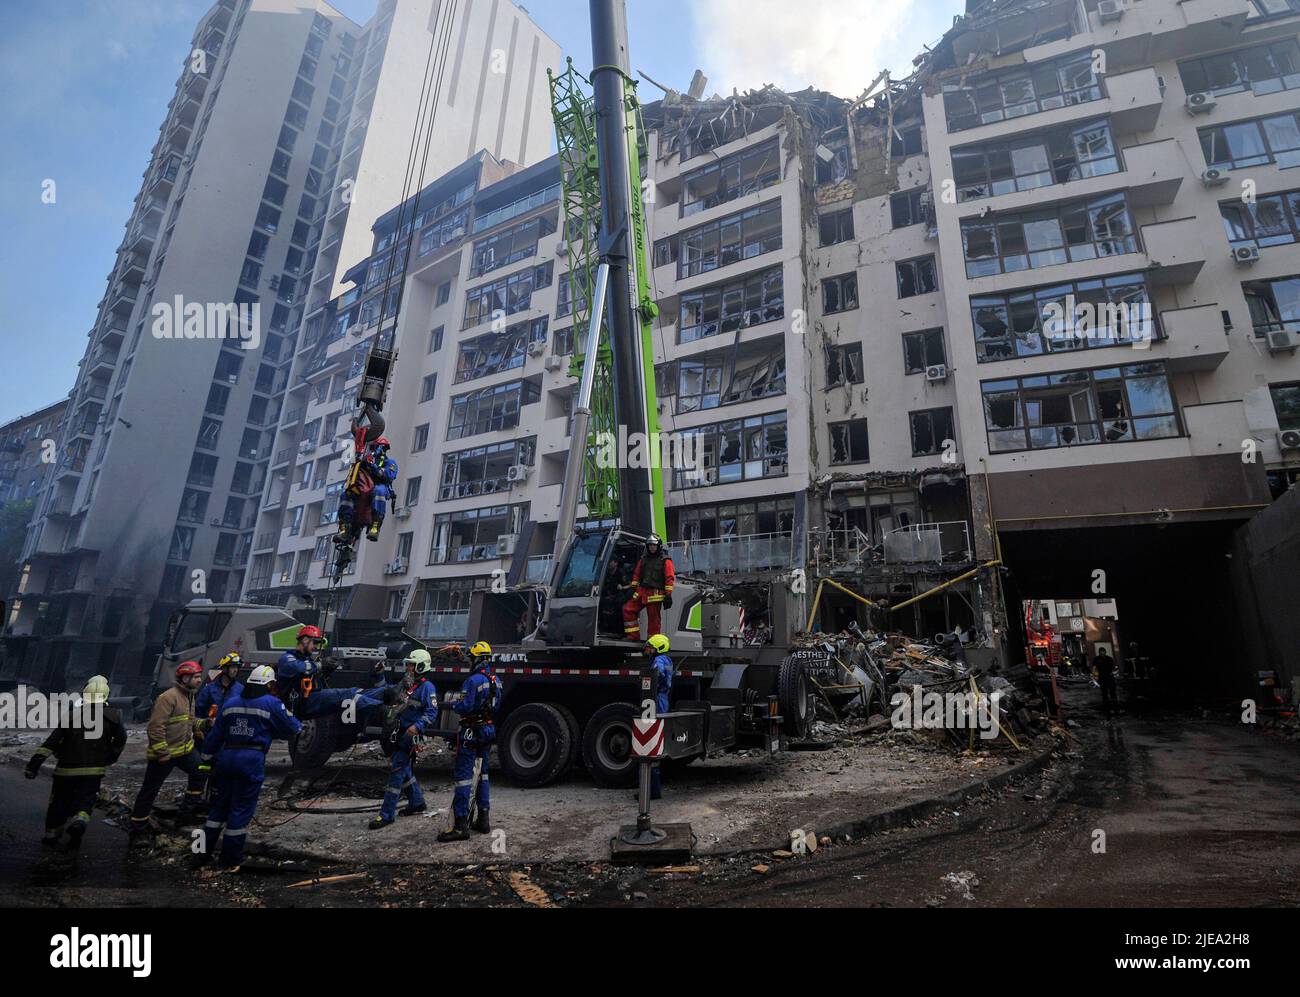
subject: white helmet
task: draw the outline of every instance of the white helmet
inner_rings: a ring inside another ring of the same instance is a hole
[[[94,675],[87,682],[83,690],[83,701],[88,704],[102,704],[107,702],[110,694],[110,688],[108,680],[103,675]]]
[[[259,665],[252,670],[247,680],[247,684],[267,686],[275,679],[275,672],[273,668],[268,665]]]
[[[407,655],[404,660],[404,664],[414,666],[414,670],[416,674],[426,674],[432,671],[432,662],[431,657],[428,651],[423,649],[415,649]]]

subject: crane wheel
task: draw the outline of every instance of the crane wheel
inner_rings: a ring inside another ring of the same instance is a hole
[[[528,788],[544,786],[560,778],[572,764],[575,745],[572,716],[568,711],[549,703],[532,703],[518,707],[510,712],[502,726],[496,741],[501,765],[516,784]]]
[[[815,716],[815,695],[801,661],[791,656],[784,660],[779,671],[777,681],[777,695],[786,734],[795,739],[802,739],[809,736]]]
[[[632,722],[637,713],[634,707],[627,703],[610,703],[598,709],[587,722],[582,739],[582,752],[585,765],[592,778],[598,785],[609,788],[622,788],[636,785],[638,773],[638,764],[632,754]]]

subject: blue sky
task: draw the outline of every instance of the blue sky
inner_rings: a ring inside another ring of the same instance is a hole
[[[194,26],[210,0],[59,0],[11,5],[0,43],[0,126],[6,149],[0,160],[0,289],[7,307],[0,333],[6,345],[0,423],[59,399],[71,388],[100,297]],[[965,4],[958,0],[628,0],[632,64],[663,83],[684,89],[697,66],[710,77],[709,92],[755,87],[770,82],[795,90],[812,83],[845,96],[856,95],[885,65],[902,77],[922,44],[934,42]],[[585,0],[523,0],[530,14],[585,71],[591,61]],[[338,10],[361,23],[373,12],[376,0],[335,0]],[[41,203],[42,183],[49,178],[57,183],[55,204]],[[643,83],[647,99],[658,92]]]

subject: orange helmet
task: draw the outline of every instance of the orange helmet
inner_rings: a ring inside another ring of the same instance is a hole
[[[322,639],[323,635],[320,629],[313,625],[305,625],[297,632],[297,639],[300,640],[307,638]]]
[[[180,681],[190,676],[199,675],[202,673],[202,667],[197,661],[186,661],[178,665],[175,672],[176,680]]]

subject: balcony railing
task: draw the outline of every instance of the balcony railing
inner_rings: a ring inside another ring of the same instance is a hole
[[[791,567],[793,559],[793,533],[766,533],[674,542],[667,545],[677,571],[690,574],[729,573],[756,571],[778,570]]]
[[[464,640],[468,635],[469,611],[443,610],[445,611],[418,611],[410,613],[407,622],[407,632],[418,639]]]
[[[965,521],[914,524],[887,532],[884,536],[885,563],[890,564],[939,563],[955,561],[969,561],[972,556],[968,527]]]

